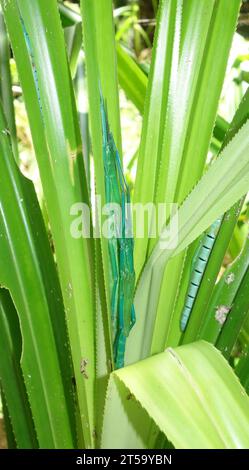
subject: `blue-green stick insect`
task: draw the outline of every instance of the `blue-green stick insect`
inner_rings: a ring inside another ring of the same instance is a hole
[[[187,326],[190,316],[200,285],[202,278],[213,247],[217,234],[221,224],[221,218],[218,218],[211,226],[202,238],[199,246],[197,249],[193,259],[189,285],[186,296],[183,310],[180,322],[180,328],[183,333]]]
[[[113,136],[109,128],[107,115],[101,92],[101,110],[103,142],[103,157],[105,177],[105,182],[106,204],[117,204],[120,209],[121,216],[121,220],[117,220],[113,217],[115,228],[108,240],[108,247],[110,263],[111,279],[111,314],[113,338],[113,343],[115,367],[117,369],[124,366],[124,361],[126,341],[131,329],[135,323],[135,312],[133,302],[135,283],[135,276],[133,256],[134,246],[134,242],[132,234],[132,227],[130,203],[130,192],[124,176],[118,151],[115,144]]]

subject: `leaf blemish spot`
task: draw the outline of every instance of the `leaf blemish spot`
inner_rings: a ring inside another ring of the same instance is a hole
[[[231,274],[228,274],[225,280],[226,284],[228,284],[228,285],[232,283],[234,281],[235,277],[234,273],[229,273]]]
[[[2,129],[2,133],[5,135],[6,135],[10,136],[10,132],[8,128],[4,128],[6,129]]]
[[[224,305],[221,305],[216,308],[215,316],[215,320],[221,325],[223,325],[225,322],[228,314],[231,308]]]
[[[82,358],[80,366],[80,371],[84,378],[86,379],[90,378],[89,377],[87,373],[86,368],[88,364],[88,359]]]
[[[131,393],[129,393],[126,398],[128,400],[132,400],[134,397],[135,396]]]

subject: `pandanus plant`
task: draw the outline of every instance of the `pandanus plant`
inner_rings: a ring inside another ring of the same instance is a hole
[[[9,448],[245,448],[249,446],[249,401],[248,310],[249,254],[247,241],[233,256],[233,264],[219,277],[225,253],[231,245],[249,185],[249,92],[245,93],[230,125],[216,114],[241,0],[161,0],[158,10],[149,75],[115,38],[112,0],[81,0],[81,14],[54,0],[2,0],[1,30],[0,183],[0,380],[5,424]],[[142,114],[143,122],[137,161],[137,169],[132,198],[133,204],[177,204],[178,208],[156,237],[138,235],[139,222],[133,218],[133,232],[126,236],[127,225],[131,228],[131,212],[125,208],[131,197],[123,165],[119,97],[119,85]],[[38,201],[34,185],[20,172],[9,65],[10,46],[15,60],[30,127],[43,190],[42,201]],[[101,196],[101,202],[120,206],[121,224],[114,217],[109,226],[115,233],[107,238],[99,229],[107,217],[95,207],[96,196]],[[82,113],[86,71],[89,114]],[[178,222],[177,236],[168,229],[174,216]],[[88,221],[81,214],[86,206],[91,211]],[[243,354],[234,354],[239,342]],[[77,227],[77,236],[72,235],[72,225]],[[215,157],[207,159],[210,147]]]

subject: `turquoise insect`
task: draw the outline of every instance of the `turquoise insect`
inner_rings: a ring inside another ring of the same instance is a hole
[[[113,345],[115,368],[117,369],[124,366],[124,361],[126,341],[131,329],[134,325],[136,320],[133,302],[135,283],[135,276],[133,256],[134,246],[134,240],[132,234],[132,226],[130,202],[130,191],[125,179],[118,151],[112,134],[109,128],[106,110],[102,96],[101,97],[101,110],[103,142],[103,156],[105,179],[105,188],[106,202],[110,208],[111,231],[108,241],[108,247],[110,263],[111,285],[111,315],[113,339]],[[118,213],[121,216],[116,216],[115,205],[119,208]]]
[[[200,285],[201,281],[215,241],[217,234],[221,224],[221,218],[218,218],[211,226],[202,238],[199,246],[197,249],[193,259],[190,280],[185,300],[185,302],[180,322],[180,328],[183,333],[187,326],[190,316]]]

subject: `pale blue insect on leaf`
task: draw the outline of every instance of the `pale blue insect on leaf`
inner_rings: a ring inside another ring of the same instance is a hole
[[[114,358],[115,364],[115,368],[120,368],[124,366],[124,361],[126,341],[131,329],[135,323],[135,312],[133,302],[135,283],[135,277],[133,257],[134,245],[134,241],[132,235],[132,227],[130,203],[130,193],[124,175],[118,151],[115,144],[113,136],[109,128],[106,110],[101,91],[101,110],[103,141],[103,157],[105,177],[105,183],[106,203],[113,203],[118,204],[121,209],[121,221],[117,221],[116,234],[108,239],[108,246],[110,263],[111,283],[111,308]]]
[[[219,229],[221,224],[221,218],[218,218],[211,226],[202,238],[199,246],[197,249],[193,259],[192,267],[189,284],[185,300],[185,302],[180,322],[180,328],[183,333],[187,326],[191,313],[194,304],[200,285],[207,263],[210,257],[213,246]]]

